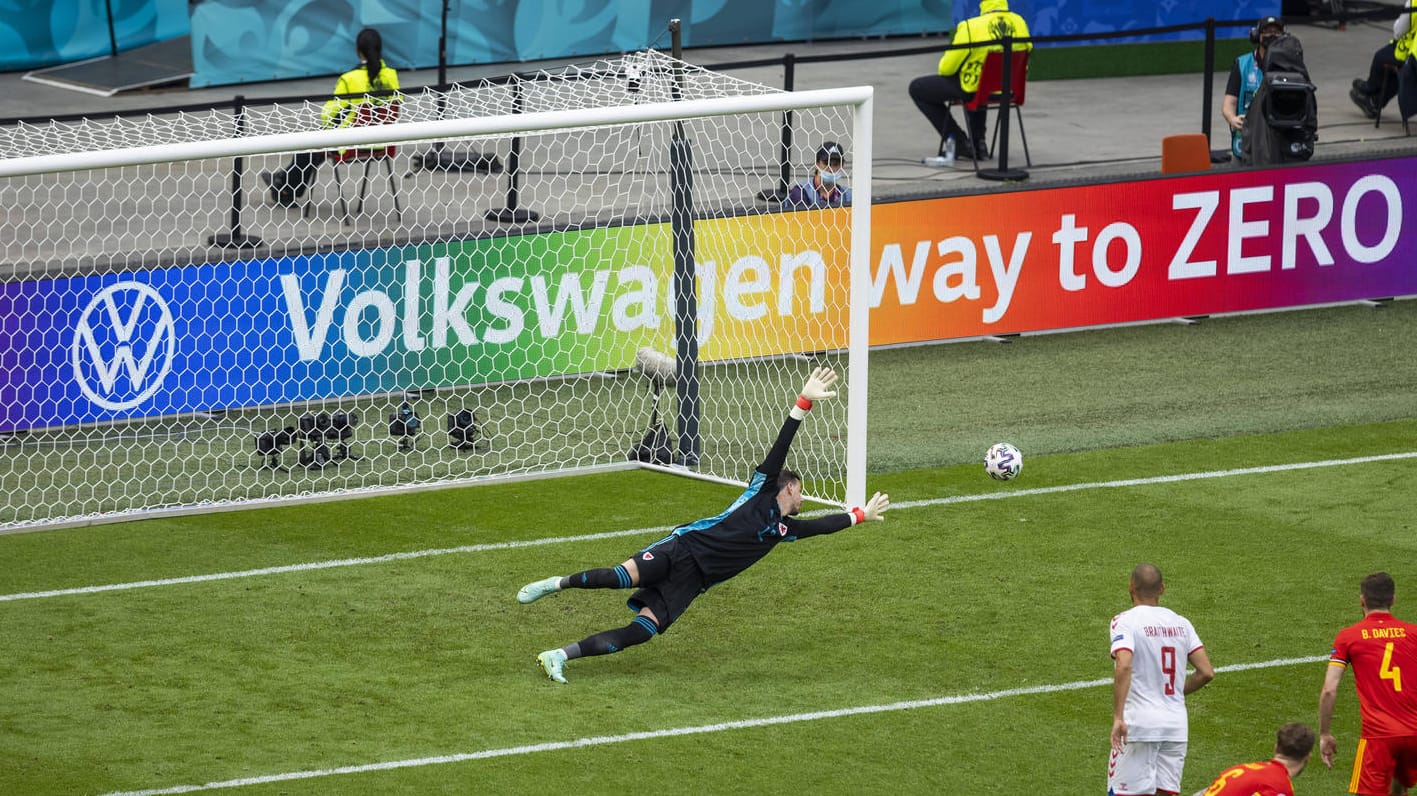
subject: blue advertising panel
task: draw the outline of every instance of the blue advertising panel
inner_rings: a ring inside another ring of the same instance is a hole
[[[0,340],[6,358],[0,394],[6,397],[0,431],[70,425],[294,401],[308,397],[379,391],[377,385],[360,383],[359,374],[325,373],[316,362],[301,362],[295,324],[289,322],[281,274],[304,296],[307,289],[322,295],[309,272],[330,269],[359,276],[377,251],[204,265],[0,285]],[[322,318],[304,329],[308,336],[330,332]]]

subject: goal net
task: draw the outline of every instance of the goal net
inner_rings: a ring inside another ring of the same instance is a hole
[[[842,398],[823,404],[803,426],[788,461],[819,501],[860,503],[864,498],[870,89],[786,92],[716,74],[649,51],[580,66],[446,88],[349,99],[335,107],[342,126],[324,128],[325,100],[0,127],[0,316],[0,399],[0,531],[513,478],[644,466],[742,484],[765,453],[810,368],[828,364],[843,374]],[[839,142],[855,198],[852,207],[791,208],[772,195],[784,155],[806,179],[818,145]]]

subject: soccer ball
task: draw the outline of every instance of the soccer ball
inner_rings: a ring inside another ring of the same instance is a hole
[[[992,479],[1003,481],[1012,480],[1020,474],[1023,464],[1021,452],[1013,445],[1008,443],[998,443],[989,448],[984,457],[985,470]]]

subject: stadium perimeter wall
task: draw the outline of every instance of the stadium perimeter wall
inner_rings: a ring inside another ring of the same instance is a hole
[[[3,431],[148,417],[359,396],[415,387],[408,374],[440,372],[465,385],[535,378],[563,369],[557,350],[593,351],[596,368],[629,369],[637,340],[658,335],[670,347],[672,231],[658,222],[339,253],[248,260],[0,284],[0,312],[5,318]],[[1417,215],[1405,190],[1417,177],[1417,157],[1345,162],[879,203],[872,211],[870,343],[876,346],[1048,331],[1414,295],[1417,289]],[[705,361],[843,348],[845,340],[805,339],[824,307],[838,306],[847,285],[849,248],[809,229],[817,224],[848,228],[817,211],[699,219],[721,229],[699,237],[700,340]],[[239,369],[242,377],[216,384],[200,374]],[[128,394],[115,396],[114,384],[128,384]]]

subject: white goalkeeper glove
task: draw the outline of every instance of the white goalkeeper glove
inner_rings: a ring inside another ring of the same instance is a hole
[[[884,513],[889,507],[889,499],[887,494],[876,491],[867,503],[865,508],[854,508],[849,512],[852,517],[852,524],[855,525],[867,521],[885,521]]]
[[[821,367],[814,370],[807,380],[793,408],[790,413],[793,418],[801,420],[805,417],[806,412],[811,410],[814,402],[834,397],[838,394],[832,388],[838,378],[837,372],[828,367]]]

